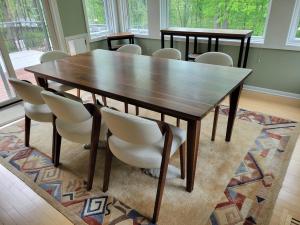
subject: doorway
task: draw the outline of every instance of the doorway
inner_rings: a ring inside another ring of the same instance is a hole
[[[0,72],[1,76],[0,85],[0,106],[17,99],[7,80],[8,77],[16,77],[22,80],[28,80],[33,83],[36,83],[33,74],[26,72],[23,68],[41,63],[39,60],[42,53],[53,50],[45,17],[45,14],[41,0],[2,0],[0,3],[0,53],[1,51],[0,60]]]

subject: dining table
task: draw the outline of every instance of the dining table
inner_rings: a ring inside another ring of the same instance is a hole
[[[129,54],[98,49],[90,52],[25,68],[25,70],[34,74],[38,84],[43,87],[47,87],[49,80],[53,81],[96,94],[154,111],[178,118],[187,122],[186,162],[187,166],[186,189],[189,193],[193,191],[195,180],[195,174],[199,149],[199,145],[201,126],[201,120],[229,95],[229,107],[228,120],[225,141],[230,142],[239,100],[241,92],[245,79],[252,73],[252,69],[239,68],[205,64],[185,61],[156,58],[150,56]]]

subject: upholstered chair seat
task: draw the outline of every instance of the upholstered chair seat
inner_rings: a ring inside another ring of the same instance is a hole
[[[142,50],[140,46],[135,44],[127,44],[125,45],[124,45],[117,49],[117,52],[120,52],[132,54],[140,55],[142,54]]]
[[[153,57],[162,58],[170,59],[181,60],[181,53],[178,49],[172,48],[162,48],[164,49],[160,49],[156,51],[152,54]]]
[[[32,120],[34,120],[40,122],[52,122],[53,118],[53,115],[49,107],[45,104],[40,104],[38,105],[32,104],[28,102],[24,102],[24,108],[26,116],[27,116]]]
[[[142,54],[142,50],[140,46],[135,44],[127,44],[125,45],[124,45],[117,49],[117,52],[132,54],[136,55],[140,55]],[[128,103],[124,103],[125,112],[128,113]],[[139,110],[137,106],[136,108],[136,115],[140,114],[139,113]]]
[[[70,141],[83,144],[90,144],[91,140],[92,130],[93,119],[92,117],[89,119],[81,122],[75,123],[68,123],[62,120],[58,119],[56,119],[56,127],[57,131],[61,136]],[[100,141],[104,141],[106,140],[106,136],[107,128],[103,123],[102,121],[99,139]]]
[[[9,81],[18,96],[22,99],[24,103],[25,119],[25,147],[29,147],[30,138],[31,120],[42,122],[48,122],[53,124],[53,115],[51,110],[46,104],[41,96],[41,92],[44,90],[42,87],[38,86],[32,84],[28,81],[19,80],[15,78],[9,78]],[[55,126],[53,126],[52,149],[52,160],[54,163],[54,142]]]
[[[109,130],[107,138],[107,143],[105,167],[104,175],[103,190],[105,193],[108,189],[110,176],[112,157],[114,156],[123,162],[134,167],[152,169],[159,169],[160,171],[154,211],[152,221],[154,225],[157,222],[165,183],[166,176],[168,169],[169,159],[173,156],[177,149],[180,149],[180,156],[181,178],[184,179],[185,167],[185,150],[186,132],[180,128],[172,126],[160,121],[155,121],[124,113],[104,107],[101,110],[102,117]]]
[[[156,51],[151,55],[156,58],[172,59],[177,60],[181,60],[181,53],[178,49],[172,48],[164,48]],[[165,119],[165,115],[163,114],[161,114],[161,121],[164,121]],[[177,126],[180,126],[180,121],[177,117]]]
[[[121,139],[116,136],[112,135],[109,139],[109,146],[111,151],[115,157],[127,164],[140,168],[150,168],[148,169],[156,168],[160,168],[161,165],[162,155],[165,139],[165,135],[162,136],[160,140],[152,144],[146,145],[140,145],[127,142]],[[173,139],[170,153],[170,157],[172,157],[179,147],[185,142],[186,138],[186,132],[183,130],[174,126],[169,125],[171,129],[173,135]]]
[[[202,54],[195,59],[195,62],[200,63],[216,65],[232,67],[233,65],[233,60],[231,56],[225,53],[221,52],[208,52]],[[214,117],[213,127],[211,139],[213,142],[215,139],[217,126],[218,118],[220,107],[218,104],[215,108]]]
[[[87,183],[87,189],[90,190],[92,186],[95,169],[95,165],[96,161],[97,151],[99,140],[105,140],[105,136],[107,132],[106,126],[101,122],[101,118],[100,109],[93,104],[84,104],[80,101],[73,100],[48,91],[42,91],[41,95],[45,102],[49,107],[53,113],[55,117],[55,124],[56,128],[55,137],[55,155],[54,164],[56,167],[59,166],[59,162],[61,147],[61,139],[62,137],[70,141],[82,144],[90,144],[91,147],[90,154]]]
[[[45,53],[41,55],[40,59],[40,63],[44,63],[56,60],[59,60],[71,56],[66,53],[61,51],[54,50],[54,51],[45,52]],[[73,89],[75,88],[64,84],[58,83],[54,81],[49,80],[47,81],[48,87],[49,88],[55,90],[59,92],[65,92]],[[94,104],[95,102],[96,104],[96,95],[94,94],[92,94]],[[77,89],[77,97],[80,97],[80,91],[81,90]],[[106,106],[106,101],[104,98],[104,102]]]

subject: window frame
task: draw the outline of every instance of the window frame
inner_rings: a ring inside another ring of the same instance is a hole
[[[300,46],[300,37],[296,37],[296,36],[300,21],[300,0],[296,0],[295,5],[293,12],[291,21],[289,31],[286,45],[289,46]]]
[[[147,33],[143,33],[139,32],[131,31],[129,25],[128,5],[128,0],[120,0],[118,1],[119,9],[120,21],[120,25],[121,31],[126,32],[130,32],[142,37],[148,37],[150,33],[150,20],[149,22],[150,7],[149,0],[147,0],[147,22],[148,24]]]
[[[114,0],[103,0],[104,6],[105,16],[108,29],[108,31],[106,32],[100,32],[96,37],[92,37],[89,26],[89,22],[87,13],[86,4],[86,0],[82,0],[84,14],[85,18],[85,22],[88,35],[89,39],[89,42],[95,42],[100,40],[104,40],[109,33],[112,33],[117,31],[117,20],[116,9],[116,5]],[[102,1],[102,0],[98,0],[98,1]]]
[[[273,0],[269,0],[268,8],[267,10],[267,14],[265,22],[264,29],[262,36],[252,36],[251,41],[251,43],[262,44],[264,44],[266,36],[267,30],[268,25],[270,17],[272,2],[273,4]],[[161,28],[164,28],[169,27],[169,0],[162,0],[160,1],[161,13],[160,11],[161,17]],[[233,40],[226,40],[224,41],[229,43],[233,42],[237,42]],[[200,37],[199,39],[201,39]]]

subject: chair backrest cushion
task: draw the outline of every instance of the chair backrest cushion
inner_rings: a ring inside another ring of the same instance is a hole
[[[229,66],[232,67],[233,65],[233,61],[232,57],[225,53],[219,52],[208,52],[203,54],[202,54],[195,59],[195,62],[209,64],[225,66]]]
[[[16,93],[22,100],[31,104],[38,105],[45,104],[45,103],[41,96],[41,93],[44,89],[42,87],[35,85],[32,84],[28,82],[16,79],[17,78],[7,78],[14,89]]]
[[[59,119],[68,123],[77,123],[85,121],[91,118],[92,117],[91,115],[82,103],[56,94],[48,91],[42,91],[41,95],[45,102],[49,107],[55,116]]]
[[[117,52],[120,52],[133,54],[140,55],[142,54],[142,50],[140,46],[135,44],[129,44],[122,46],[118,49],[117,48]]]
[[[181,60],[181,53],[178,49],[170,48],[163,48],[165,49],[160,49],[156,51],[151,55],[154,57],[170,59]]]
[[[162,137],[161,131],[156,122],[128,114],[104,107],[101,110],[101,114],[104,122],[107,126],[111,133],[122,140],[130,143],[139,145],[148,144],[152,144],[158,142]]]
[[[41,55],[40,59],[40,63],[43,63],[56,60],[62,59],[69,56],[67,53],[60,51],[56,51],[56,50],[54,51],[50,51],[45,53]]]

